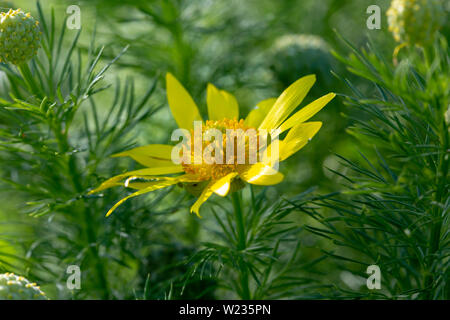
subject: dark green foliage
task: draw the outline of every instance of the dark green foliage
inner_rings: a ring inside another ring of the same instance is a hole
[[[367,265],[377,264],[382,270],[382,289],[378,292],[350,292],[350,297],[373,297],[392,298],[449,299],[450,290],[449,275],[450,231],[449,210],[449,132],[445,117],[450,100],[450,86],[448,48],[445,40],[441,38],[432,49],[425,51],[412,49],[400,58],[398,65],[394,66],[383,57],[372,44],[361,52],[349,45],[352,52],[348,59],[337,55],[352,72],[370,81],[375,92],[370,94],[361,92],[354,84],[344,79],[354,95],[344,98],[349,107],[353,125],[349,130],[366,149],[371,158],[361,153],[359,162],[340,157],[340,163],[348,170],[336,173],[346,186],[339,196],[328,196],[313,201],[311,205],[296,204],[300,210],[308,214],[320,224],[306,227],[310,232],[330,240],[337,248],[333,250],[323,250],[326,254],[341,261],[340,266],[364,277]]]
[[[156,81],[152,82],[146,94],[136,99],[133,79],[127,79],[123,85],[117,81],[114,89],[102,84],[104,75],[111,65],[125,50],[109,63],[99,66],[103,48],[97,48],[92,41],[85,61],[78,46],[79,32],[74,35],[69,47],[63,45],[67,32],[65,28],[56,28],[53,10],[51,19],[47,21],[38,5],[39,18],[43,29],[43,54],[31,62],[30,72],[24,79],[10,66],[2,64],[2,69],[6,72],[9,95],[4,94],[0,104],[1,123],[0,156],[2,167],[2,190],[4,194],[19,201],[22,210],[35,217],[31,219],[10,215],[7,222],[10,229],[23,230],[17,235],[13,234],[1,237],[19,253],[2,255],[2,267],[26,275],[47,288],[53,298],[67,298],[69,293],[65,286],[67,265],[79,265],[82,271],[82,284],[85,290],[72,292],[76,298],[118,298],[133,297],[133,287],[123,290],[121,283],[127,283],[136,271],[134,265],[142,260],[140,242],[134,238],[136,234],[148,238],[148,232],[159,223],[149,211],[158,210],[156,206],[126,207],[129,213],[107,221],[103,215],[107,207],[121,196],[113,192],[103,196],[86,196],[87,191],[113,172],[119,172],[127,168],[109,160],[109,156],[130,146],[133,136],[129,134],[130,130],[153,114],[157,109],[149,106],[148,101],[156,87]],[[114,93],[114,98],[106,112],[101,112],[96,104],[95,96],[105,89]],[[166,207],[165,212],[172,210]]]
[[[247,199],[243,199],[241,192],[232,194],[232,207],[218,204],[212,208],[216,226],[210,232],[213,236],[201,244],[203,248],[187,261],[191,266],[190,271],[187,275],[187,281],[193,275],[198,275],[202,278],[219,279],[218,287],[224,291],[225,297],[233,298],[252,299],[318,298],[323,297],[322,292],[332,293],[329,285],[321,284],[319,280],[320,271],[314,270],[314,266],[325,258],[321,257],[311,261],[303,261],[299,254],[302,243],[298,238],[302,230],[295,221],[294,214],[296,207],[284,201],[268,202],[264,190],[256,196],[252,187]],[[310,190],[295,198],[299,201],[304,201]]]

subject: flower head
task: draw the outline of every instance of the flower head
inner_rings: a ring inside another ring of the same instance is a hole
[[[307,74],[311,73],[316,74],[320,81],[329,81],[329,73],[332,63],[332,57],[327,43],[319,36],[307,34],[289,34],[278,37],[270,51],[270,67],[275,77],[283,86],[287,86],[297,79],[299,75]]]
[[[434,40],[436,34],[445,21],[445,12],[441,0],[393,0],[390,7],[387,12],[389,29],[393,34],[395,41],[410,45],[423,45]]]
[[[36,283],[32,283],[22,276],[18,276],[12,273],[4,273],[0,275],[0,300],[47,300],[45,293],[41,291],[39,286],[36,285]]]
[[[23,13],[20,9],[14,10],[10,9],[7,13],[0,13],[0,62],[11,63],[17,65],[23,64],[35,56],[40,46],[41,34],[38,21],[37,21],[28,13]]]
[[[173,75],[168,72],[166,79],[167,97],[172,114],[181,131],[178,137],[184,140],[176,146],[153,144],[126,151],[115,155],[117,157],[130,157],[146,167],[119,175],[104,182],[90,193],[98,192],[114,186],[124,185],[137,191],[121,200],[108,211],[109,216],[120,204],[130,198],[176,184],[181,185],[199,198],[190,209],[198,215],[200,206],[214,193],[220,196],[225,196],[248,183],[258,185],[272,185],[280,183],[284,177],[277,169],[278,162],[286,159],[306,145],[319,130],[322,122],[305,122],[319,111],[336,96],[330,93],[312,102],[293,114],[296,108],[302,101],[315,82],[315,75],[309,75],[298,79],[277,98],[272,98],[261,101],[244,119],[240,118],[238,102],[233,95],[210,84],[207,89],[207,103],[209,120],[204,123],[195,103],[190,95]],[[287,133],[282,140],[279,135]]]

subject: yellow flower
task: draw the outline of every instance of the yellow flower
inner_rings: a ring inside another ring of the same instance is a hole
[[[223,133],[223,141],[220,145],[225,151],[221,156],[227,154],[226,146],[227,130],[252,129],[269,132],[277,128],[277,134],[287,132],[283,140],[278,140],[278,160],[283,161],[306,145],[319,130],[322,122],[305,122],[319,111],[336,96],[333,92],[325,95],[292,114],[295,109],[302,101],[315,82],[315,75],[310,75],[300,78],[290,86],[277,98],[272,98],[261,101],[244,119],[239,118],[239,108],[237,100],[233,95],[210,84],[207,88],[207,105],[209,120],[204,123],[197,107],[191,96],[173,75],[169,73],[166,76],[166,86],[168,101],[172,114],[180,129],[185,129],[195,134],[194,123],[198,120],[202,125],[202,136],[208,129],[216,129]],[[273,162],[267,161],[274,139],[265,149],[257,148],[257,162],[250,162],[247,153],[243,162],[230,161],[220,162],[192,162],[191,152],[177,164],[172,159],[174,146],[158,144],[147,145],[114,155],[116,157],[130,157],[146,167],[141,169],[124,173],[107,180],[89,193],[95,193],[116,186],[124,186],[138,191],[122,199],[108,211],[107,217],[127,199],[176,184],[181,184],[190,187],[200,195],[190,210],[199,216],[199,207],[214,193],[223,197],[245,182],[256,185],[272,185],[280,183],[284,178],[283,174],[274,169]],[[233,144],[232,160],[236,160],[236,148]],[[252,145],[246,137],[245,146],[250,150]],[[259,147],[263,137],[258,134],[257,139]],[[204,141],[201,141],[202,150],[204,150]]]

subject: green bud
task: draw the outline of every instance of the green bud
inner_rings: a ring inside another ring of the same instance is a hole
[[[309,74],[314,74],[322,81],[326,81],[329,77],[333,59],[329,52],[329,48],[326,42],[319,36],[304,34],[293,34],[279,37],[275,42],[271,49],[270,67],[278,81],[285,87],[289,85],[302,76]]]
[[[445,21],[445,12],[441,0],[393,0],[390,7],[387,12],[389,30],[393,35],[395,40],[400,43],[404,43],[410,45],[418,45],[422,46],[431,42],[434,40],[438,31],[443,25]]]
[[[35,283],[31,283],[26,279],[24,277],[18,276],[12,273],[5,273],[0,275],[0,300],[47,300],[47,297],[45,295]]]
[[[39,24],[29,13],[24,14],[20,9],[14,10],[10,9],[8,13],[2,12],[0,15],[0,62],[11,63],[17,65],[25,63],[36,55],[37,51],[40,47],[41,35]]]

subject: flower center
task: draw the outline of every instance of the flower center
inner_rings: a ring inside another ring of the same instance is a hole
[[[218,179],[232,172],[236,172],[239,166],[256,163],[257,158],[258,142],[259,140],[256,129],[245,125],[244,120],[227,119],[221,120],[207,120],[205,125],[202,125],[201,136],[201,142],[195,138],[196,131],[191,129],[191,144],[189,161],[182,161],[183,168],[186,173],[196,175],[199,180],[203,180]],[[198,156],[194,157],[196,151],[201,154],[201,163],[199,163]],[[201,144],[201,150],[195,144],[197,143]]]

